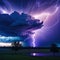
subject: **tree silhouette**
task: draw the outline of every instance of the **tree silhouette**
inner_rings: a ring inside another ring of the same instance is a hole
[[[59,52],[58,48],[56,44],[52,44],[50,49],[51,53],[52,51],[54,56],[56,55],[54,54]]]
[[[17,51],[21,48],[19,47],[23,47],[21,46],[23,45],[18,42],[13,42],[12,45],[12,50],[16,51],[14,52],[17,53]]]

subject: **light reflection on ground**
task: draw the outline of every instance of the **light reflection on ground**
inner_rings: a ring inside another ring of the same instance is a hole
[[[60,53],[53,53],[49,52],[51,53],[31,53],[31,56],[60,56]]]

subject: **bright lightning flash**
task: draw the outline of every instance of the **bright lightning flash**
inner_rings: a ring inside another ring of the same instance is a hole
[[[59,8],[60,7],[56,7],[55,11],[52,13],[48,12],[44,12],[40,14],[36,14],[32,15],[35,19],[39,19],[41,22],[41,19],[44,23],[47,19],[48,20],[49,17],[56,14],[54,13],[58,13],[57,12]],[[32,40],[33,46],[34,47],[36,47],[35,37],[35,33],[32,37],[33,37],[33,42]],[[37,31],[34,32],[37,33]]]

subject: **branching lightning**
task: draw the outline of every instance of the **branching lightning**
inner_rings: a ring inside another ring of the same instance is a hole
[[[59,7],[56,7],[55,11],[52,13],[48,12],[44,12],[40,14],[33,15],[33,17],[36,17],[34,18],[39,19],[45,22],[45,21],[49,19],[49,17],[55,15],[59,9]],[[57,23],[58,25],[59,20],[57,20],[57,22],[51,26],[49,27],[44,28],[47,30],[49,30],[47,29],[54,27]],[[33,37],[33,42],[32,40],[33,46],[34,48],[36,44],[35,43],[35,34],[31,37]],[[34,31],[37,33],[38,33],[38,31]]]

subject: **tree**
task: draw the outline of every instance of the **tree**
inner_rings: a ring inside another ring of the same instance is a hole
[[[21,46],[22,48],[22,44],[19,43],[19,41],[15,42],[12,43],[12,48],[15,52],[16,53],[20,48]]]
[[[59,52],[59,50],[56,44],[52,44],[50,49],[51,53],[52,51],[54,56],[56,55],[54,54]]]

